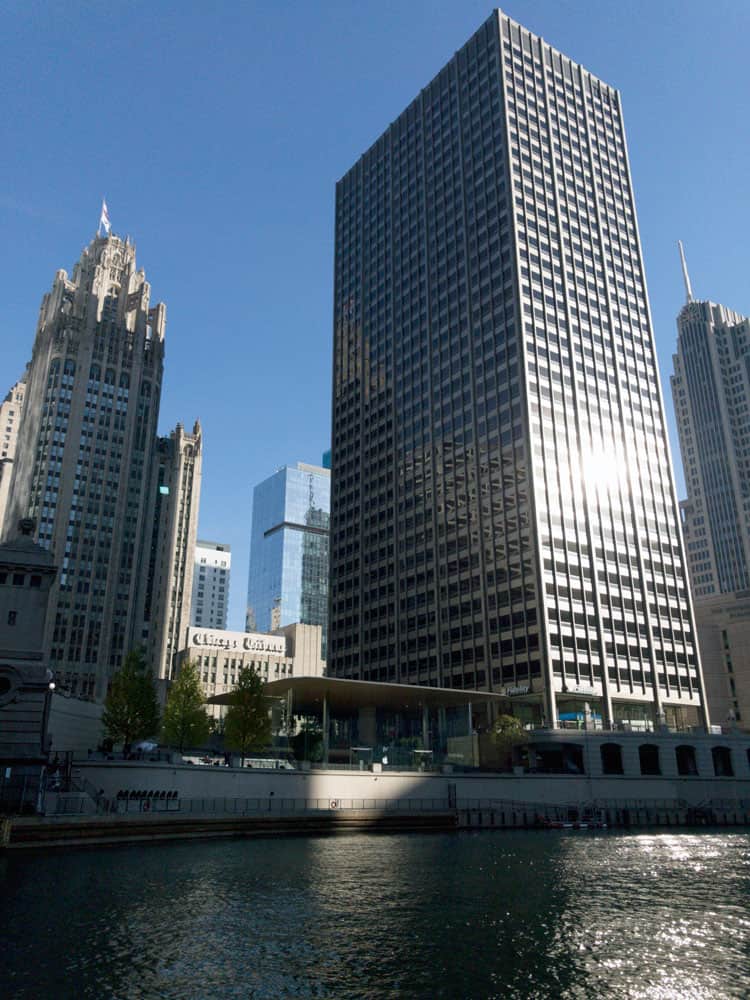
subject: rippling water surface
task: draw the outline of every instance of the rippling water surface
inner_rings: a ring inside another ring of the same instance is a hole
[[[0,996],[5,1000],[20,998],[296,998],[652,998],[660,1000],[711,1000],[750,997],[750,834],[575,834],[486,832],[449,835],[352,836],[335,838],[249,840],[0,856]]]

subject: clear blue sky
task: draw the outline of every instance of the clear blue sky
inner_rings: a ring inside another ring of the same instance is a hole
[[[199,534],[233,545],[230,627],[243,627],[252,487],[281,465],[299,460],[317,462],[329,444],[334,183],[486,18],[492,6],[484,0],[408,0],[292,2],[49,2],[0,0],[0,259],[0,294],[3,305],[0,389],[11,386],[30,355],[39,303],[58,268],[70,269],[96,228],[102,193],[106,195],[115,232],[133,237],[156,298],[168,303],[167,358],[160,431],[201,418],[206,441]],[[747,43],[750,36],[750,5],[744,0],[632,0],[513,0],[504,10],[621,91],[669,421],[673,421],[668,381],[675,338],[674,317],[684,298],[675,241],[685,241],[695,293],[750,314],[748,271],[750,119]]]

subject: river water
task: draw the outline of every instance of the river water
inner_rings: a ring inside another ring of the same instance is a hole
[[[660,1000],[711,1000],[750,997],[750,833],[629,833],[481,832],[477,833],[258,839],[17,854],[0,857],[0,998],[86,998],[127,1000],[201,998],[358,998],[652,998]]]

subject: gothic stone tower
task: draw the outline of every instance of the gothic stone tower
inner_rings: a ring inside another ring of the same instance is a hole
[[[71,275],[58,270],[50,292],[43,297],[30,367],[10,498],[4,522],[4,537],[22,516],[35,518],[37,541],[50,552],[60,571],[51,593],[43,647],[60,686],[84,697],[103,697],[108,679],[140,635],[135,599],[148,527],[148,483],[155,445],[163,367],[166,310],[164,304],[150,305],[150,288],[143,271],[136,268],[135,246],[111,234],[95,238],[83,252]]]

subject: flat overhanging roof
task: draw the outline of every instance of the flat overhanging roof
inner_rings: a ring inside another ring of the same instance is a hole
[[[321,711],[324,697],[331,712],[349,712],[364,708],[373,707],[397,711],[442,707],[446,708],[506,701],[504,696],[487,692],[343,679],[328,677],[310,677],[300,676],[271,681],[264,684],[264,692],[268,697],[285,698],[291,692],[294,713],[299,714],[316,714]],[[232,693],[228,692],[208,699],[210,705],[231,705]]]

